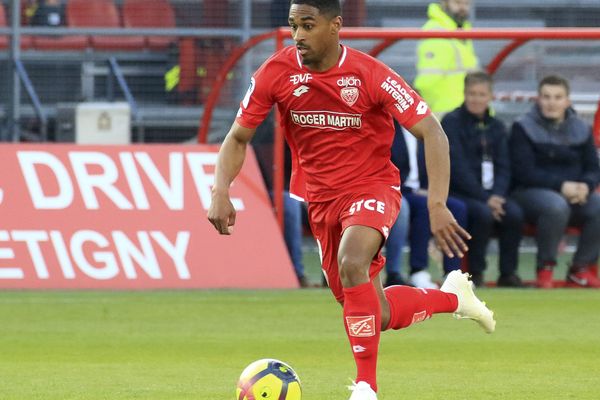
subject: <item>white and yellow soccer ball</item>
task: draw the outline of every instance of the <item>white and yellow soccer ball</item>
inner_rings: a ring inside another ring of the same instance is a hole
[[[236,393],[236,400],[301,400],[301,384],[297,375],[289,365],[281,361],[274,359],[262,359],[254,362],[247,366],[243,371],[238,381]]]

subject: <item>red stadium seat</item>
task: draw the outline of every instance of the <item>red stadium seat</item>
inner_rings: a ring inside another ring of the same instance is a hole
[[[67,22],[69,27],[96,27],[117,28],[121,27],[118,9],[112,0],[69,0],[67,7]],[[94,49],[103,50],[142,50],[144,47],[144,38],[141,36],[91,36],[91,44]]]
[[[87,37],[78,35],[78,36],[53,37],[43,36],[37,36],[33,37],[33,45],[36,49],[41,50],[85,50],[88,46],[89,42]]]
[[[0,2],[0,27],[8,27],[8,23],[5,9],[3,4]],[[21,49],[28,49],[32,47],[32,38],[28,36],[21,36]],[[8,49],[10,46],[10,38],[7,36],[0,36],[0,50]]]
[[[123,23],[125,27],[138,28],[174,28],[176,25],[174,10],[168,0],[125,0],[123,6]],[[153,50],[164,50],[177,39],[175,37],[157,36],[150,36],[146,38],[146,46]]]

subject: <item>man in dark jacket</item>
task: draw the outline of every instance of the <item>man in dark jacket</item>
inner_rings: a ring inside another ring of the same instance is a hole
[[[33,26],[47,26],[56,27],[65,25],[65,8],[62,0],[38,0],[30,9],[33,14],[30,23]]]
[[[521,208],[513,201],[507,198],[510,182],[510,156],[507,145],[508,137],[504,124],[490,114],[489,106],[493,96],[492,79],[486,72],[471,72],[465,77],[465,101],[461,106],[445,116],[441,122],[449,140],[451,159],[451,177],[450,190],[452,194],[466,203],[468,212],[468,228],[472,235],[468,251],[469,269],[474,281],[486,270],[486,251],[489,240],[494,231],[498,232],[499,244],[499,265],[500,275],[497,282],[498,286],[519,287],[523,284],[516,272],[518,265],[518,252],[523,222],[523,214]]]
[[[567,285],[573,287],[600,287],[600,280],[589,268],[597,264],[600,247],[600,194],[594,193],[600,181],[600,166],[590,127],[577,116],[570,103],[568,82],[560,76],[547,76],[539,83],[537,105],[513,125],[510,146],[515,190],[513,196],[523,208],[526,219],[537,226],[536,235],[538,248],[537,261],[537,283],[539,287],[551,288],[559,243],[568,224],[581,226],[581,234],[567,277]]]

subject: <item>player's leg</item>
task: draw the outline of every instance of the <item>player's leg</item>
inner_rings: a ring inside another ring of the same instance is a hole
[[[344,296],[343,311],[345,326],[357,368],[357,375],[356,382],[367,382],[373,390],[377,392],[376,373],[377,358],[381,328],[381,304],[375,287],[371,281],[370,272],[372,262],[377,256],[383,242],[383,235],[372,227],[353,225],[345,229],[341,239],[338,254],[338,264]],[[383,264],[382,258],[378,263]]]
[[[345,281],[350,285],[346,280],[361,282],[365,280],[364,275],[360,273],[360,268],[353,268],[349,265],[360,264],[354,252],[340,252],[339,248],[343,230],[339,214],[348,214],[347,210],[353,202],[345,198],[340,198],[330,202],[309,204],[309,217],[313,233],[318,243],[323,271],[327,279],[329,287],[336,299],[344,307],[344,325],[348,334],[348,327],[345,316],[347,307],[351,309],[356,302],[356,296],[361,297],[360,293],[361,289],[365,284],[346,290],[343,286],[340,277],[340,269],[338,265],[338,255],[343,254],[347,256],[341,257],[348,266],[346,270],[351,276],[345,277]],[[377,296],[375,293],[375,302],[369,301],[374,310],[368,310],[366,315],[372,315],[373,322],[367,326],[362,324],[352,325],[354,337],[349,335],[350,341],[356,361],[358,374],[357,384],[352,387],[352,395],[351,400],[376,400],[376,395],[371,387],[376,388],[375,376],[376,370],[376,363],[372,362],[373,352],[366,352],[367,348],[375,351],[374,355],[376,360],[379,333],[377,332],[377,345],[354,344],[352,338],[356,337],[371,338],[375,337],[376,329],[375,319],[381,319],[378,315],[379,305]],[[366,262],[366,286],[372,286],[369,280],[369,269],[373,256],[371,254],[371,259]],[[379,237],[375,240],[378,244],[373,254],[377,254],[382,241],[382,234],[373,230]],[[378,255],[377,274],[383,266],[383,259]],[[346,243],[351,246],[352,240],[348,239]],[[350,270],[359,270],[358,275]],[[355,230],[347,227],[349,233]],[[372,376],[372,378],[361,378],[364,376]],[[344,233],[350,239],[352,235]],[[352,317],[348,321],[353,322]],[[367,355],[371,357],[362,357]]]
[[[456,270],[449,273],[444,283],[440,289],[426,289],[403,286],[390,286],[384,289],[380,284],[375,286],[381,303],[387,302],[389,309],[389,316],[386,321],[386,314],[382,313],[382,330],[392,329],[397,330],[405,328],[413,324],[431,318],[434,314],[443,313],[454,313],[455,317],[459,319],[465,318],[474,320],[488,333],[492,333],[495,329],[495,322],[492,311],[487,308],[485,304],[478,299],[474,293],[474,285],[468,278],[468,274]]]
[[[423,321],[430,318],[433,314],[442,313],[451,313],[456,311],[458,306],[457,296],[451,293],[447,293],[437,289],[425,289],[399,285],[389,286],[384,289],[381,284],[378,277],[374,283],[382,308],[381,330],[406,328],[414,323]]]

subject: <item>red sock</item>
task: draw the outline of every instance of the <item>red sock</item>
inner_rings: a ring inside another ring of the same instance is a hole
[[[373,390],[377,392],[376,375],[376,371],[378,351],[381,327],[381,306],[375,288],[371,282],[369,282],[355,287],[343,289],[344,295],[344,302],[343,313],[346,330],[351,346],[357,367],[357,375],[356,382],[363,381],[368,382]]]
[[[423,289],[406,286],[390,286],[384,290],[390,309],[390,320],[386,329],[401,329],[409,326],[414,323],[423,321],[430,318],[433,314],[454,312],[458,306],[458,301],[456,295],[435,289]]]

